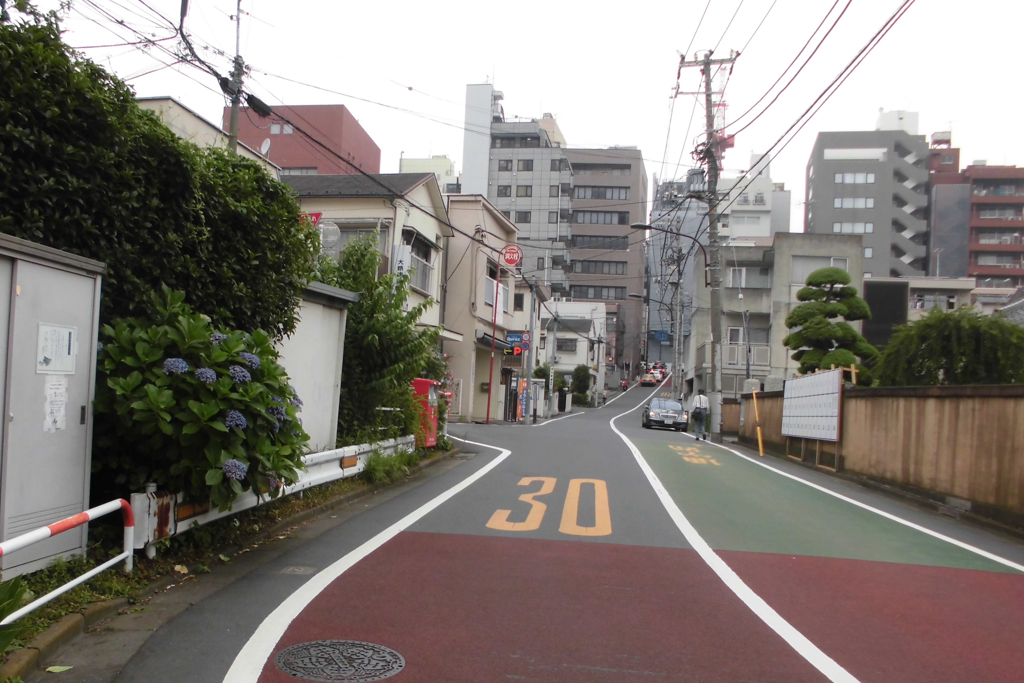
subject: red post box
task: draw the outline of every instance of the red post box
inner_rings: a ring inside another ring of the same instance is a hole
[[[421,447],[435,447],[437,443],[437,436],[440,382],[424,378],[417,378],[412,381],[413,391],[423,410],[422,424],[423,438],[423,443],[417,445]]]

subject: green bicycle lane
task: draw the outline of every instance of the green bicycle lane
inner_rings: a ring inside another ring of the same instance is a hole
[[[654,432],[623,425],[623,430],[637,446],[680,510],[701,536],[739,577],[794,627],[863,683],[903,681],[1019,681],[1024,661],[1024,573],[749,462],[724,448],[667,432]]]

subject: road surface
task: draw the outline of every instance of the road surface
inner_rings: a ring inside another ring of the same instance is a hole
[[[689,435],[640,428],[639,406],[658,389],[633,388],[607,406],[536,426],[451,425],[461,447],[475,457],[297,547],[206,598],[157,630],[115,680],[122,683],[204,681],[279,683],[300,680],[367,680],[396,670],[395,683],[655,681],[793,683],[831,681],[878,683],[976,681],[1018,683],[1024,679],[1024,545],[1009,538],[925,511],[786,461],[694,441]],[[323,640],[368,643],[344,648]]]

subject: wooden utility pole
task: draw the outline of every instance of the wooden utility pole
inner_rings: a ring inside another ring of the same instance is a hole
[[[240,54],[240,32],[241,0],[238,0],[235,18],[236,24],[236,53],[230,81],[231,101],[231,109],[229,123],[229,130],[228,149],[232,152],[237,152],[240,104],[242,88],[242,79],[244,72],[244,62]]]
[[[707,390],[712,418],[711,426],[712,440],[721,441],[721,411],[722,403],[720,373],[720,362],[722,335],[721,288],[721,253],[718,228],[719,218],[717,211],[719,202],[717,186],[720,172],[717,154],[718,140],[715,124],[715,112],[712,88],[712,67],[734,64],[739,53],[731,53],[729,58],[712,59],[713,51],[708,50],[703,59],[687,62],[684,57],[680,63],[681,67],[697,66],[701,68],[704,81],[704,91],[706,115],[706,136],[703,153],[703,159],[707,165],[708,241],[708,264],[710,283],[711,362]]]

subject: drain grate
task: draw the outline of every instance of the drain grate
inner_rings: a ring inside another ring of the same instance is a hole
[[[398,652],[383,646],[367,642],[343,640],[322,640],[298,644],[287,648],[278,654],[275,661],[279,669],[297,679],[326,683],[353,682],[363,683],[382,680],[395,675],[405,668],[405,660]]]

